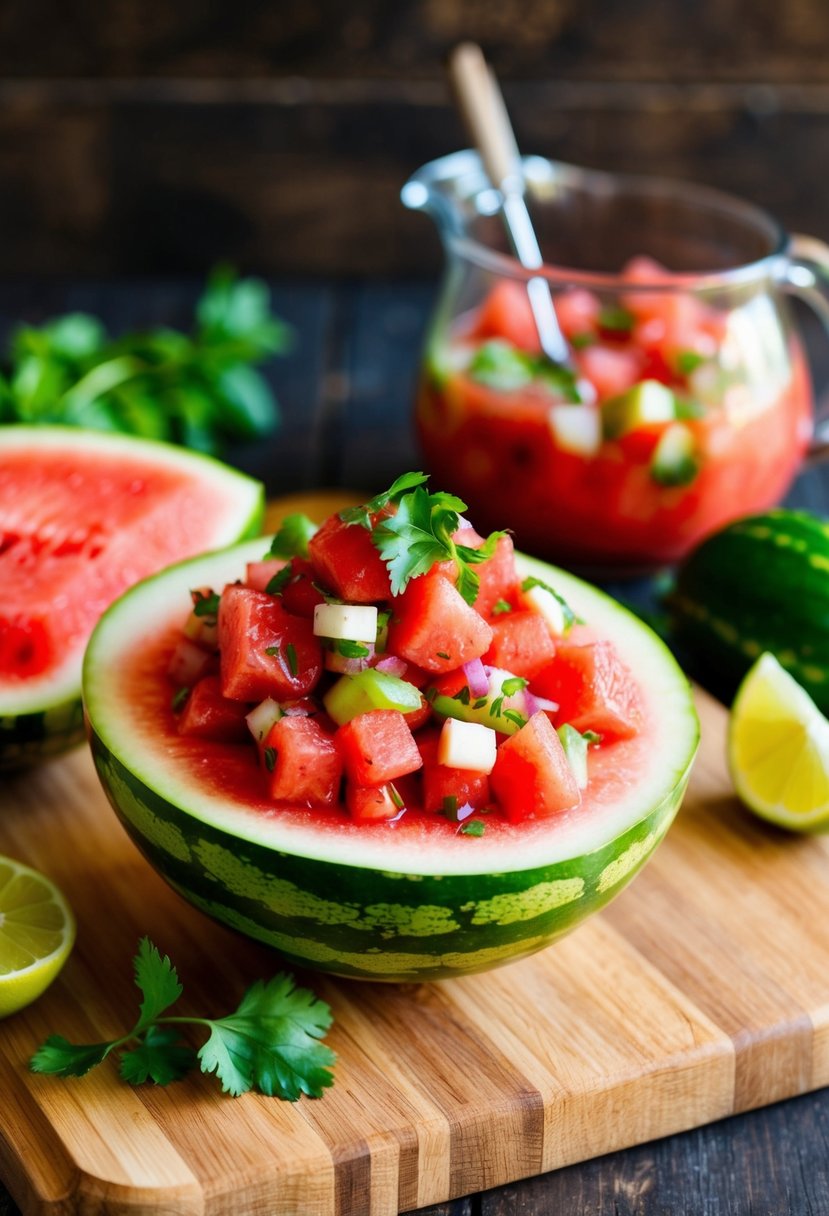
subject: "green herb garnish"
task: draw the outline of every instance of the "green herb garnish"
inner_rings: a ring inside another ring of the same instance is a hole
[[[459,833],[474,837],[480,837],[484,835],[486,828],[484,821],[472,819],[465,822],[458,828]]]
[[[189,695],[190,689],[186,687],[180,687],[174,694],[171,700],[171,708],[173,713],[178,713],[183,707]]]
[[[492,607],[492,615],[499,615],[512,612],[512,605],[507,601],[503,599],[498,599]]]
[[[470,701],[470,690],[468,686],[464,685],[457,693],[453,695],[452,699],[456,700],[463,705],[469,705]]]
[[[275,596],[281,595],[283,591],[292,578],[294,571],[289,563],[276,573],[268,582],[265,589],[267,593]]]
[[[576,615],[565,599],[548,584],[542,580],[534,576],[530,576],[523,580],[521,584],[521,590],[524,592],[528,591],[534,587],[539,587],[550,593],[558,602],[561,606],[564,620],[565,629],[565,633],[569,631],[576,620]]]
[[[448,795],[443,798],[442,809],[447,818],[457,821],[458,817],[458,800],[456,795]]]
[[[75,1045],[60,1035],[52,1035],[37,1049],[30,1062],[31,1071],[65,1077],[82,1076],[112,1053],[118,1053],[121,1078],[135,1086],[150,1080],[161,1086],[180,1079],[198,1063],[205,1074],[215,1073],[225,1093],[237,1096],[250,1090],[296,1102],[302,1094],[317,1098],[334,1081],[330,1069],[337,1057],[320,1041],[332,1023],[330,1007],[307,989],[296,988],[293,977],[282,972],[267,982],[257,981],[247,990],[235,1012],[221,1018],[162,1015],[182,996],[182,987],[172,963],[146,937],[141,940],[134,962],[135,981],[142,995],[139,1017],[130,1032],[109,1042]],[[178,1027],[186,1025],[209,1028],[209,1036],[197,1052],[181,1041]]]
[[[160,327],[111,339],[99,319],[84,313],[66,314],[39,327],[22,326],[13,335],[0,382],[0,423],[59,424],[122,432],[179,443],[208,452],[220,452],[230,441],[248,441],[272,432],[278,420],[278,406],[269,383],[253,366],[290,348],[292,330],[272,315],[269,289],[263,281],[254,278],[240,279],[226,267],[213,272],[197,305],[195,323],[191,335]]]
[[[389,794],[394,804],[399,810],[404,809],[405,805],[404,801],[393,783],[390,783],[388,787]]]
[[[627,309],[618,305],[609,305],[602,308],[599,313],[598,320],[599,327],[606,331],[618,333],[628,333],[633,329],[634,321],[634,315]]]
[[[502,716],[516,725],[519,729],[527,724],[527,718],[518,711],[511,709],[507,709],[503,711]]]
[[[220,598],[218,594],[214,592],[206,594],[199,591],[192,591],[191,595],[193,602],[193,611],[196,617],[216,618],[219,610]]]
[[[471,378],[495,390],[506,392],[519,390],[536,380],[567,401],[580,402],[581,398],[574,373],[570,369],[555,363],[544,356],[524,351],[501,339],[493,339],[484,343],[477,349],[470,362],[467,371]]]
[[[502,694],[508,696],[512,696],[528,686],[529,681],[525,678],[514,676],[516,677],[509,677],[502,682],[501,689]]]
[[[289,671],[294,679],[298,673],[298,663],[295,645],[289,642],[285,647],[285,655]]]
[[[479,549],[457,544],[452,536],[458,529],[461,513],[466,510],[466,504],[455,496],[441,492],[429,494],[419,482],[411,492],[402,494],[398,499],[396,514],[379,522],[372,530],[372,540],[388,567],[393,595],[401,594],[411,579],[427,572],[435,563],[445,560],[454,560],[458,572],[457,587],[467,604],[473,604],[478,594],[479,577],[472,567],[491,557],[503,532],[492,532]],[[421,479],[421,473],[411,475]]]
[[[273,538],[269,551],[269,556],[289,558],[294,556],[307,557],[308,553],[308,543],[318,529],[316,524],[306,515],[299,512],[288,516],[284,519],[279,529]]]
[[[701,365],[707,361],[705,356],[693,350],[683,350],[676,353],[674,360],[675,368],[678,373],[682,375],[689,375]]]
[[[370,652],[369,647],[363,643],[353,641],[346,639],[331,639],[331,650],[343,657],[348,658],[363,658],[369,656]]]
[[[266,747],[263,751],[263,758],[266,770],[269,772],[273,772],[275,768],[277,753],[276,749],[272,747]]]
[[[339,518],[349,524],[358,524],[368,530],[373,529],[372,517],[377,515],[389,505],[398,501],[406,491],[423,484],[428,480],[428,475],[420,472],[409,472],[398,477],[387,490],[377,495],[366,503],[360,506],[345,509],[339,513]]]

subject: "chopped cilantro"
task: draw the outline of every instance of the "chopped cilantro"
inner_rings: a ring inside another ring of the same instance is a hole
[[[218,594],[214,592],[205,593],[198,590],[195,590],[190,593],[194,604],[193,611],[198,618],[209,617],[215,618],[218,614],[220,598]]]
[[[347,639],[333,639],[331,642],[331,650],[345,658],[360,658],[367,657],[370,653],[369,647],[363,643]]]
[[[280,657],[281,653],[281,645],[273,645],[265,648],[265,654],[271,657]]]
[[[493,339],[484,343],[477,349],[468,366],[468,374],[475,380],[491,388],[501,391],[510,391],[523,388],[533,380],[533,365],[531,356],[503,339]]]
[[[486,705],[488,701],[488,697],[484,696],[477,699],[473,704],[473,708],[477,710],[482,708]]]
[[[186,687],[181,687],[176,691],[171,700],[171,708],[173,713],[178,713],[182,708],[188,697],[190,690]]]
[[[570,345],[575,349],[583,349],[596,343],[597,339],[596,335],[589,331],[584,331],[573,335],[570,339]]]
[[[266,747],[263,752],[263,756],[265,767],[268,772],[273,772],[275,767],[277,753],[275,748],[271,747]]]
[[[608,305],[600,310],[598,321],[600,328],[606,331],[621,333],[628,333],[632,330],[634,322],[634,316],[629,310],[621,306],[614,306]]]
[[[582,736],[588,744],[597,744],[601,742],[601,735],[592,730],[587,730],[582,732]]]
[[[447,652],[443,651],[436,651],[436,656],[444,660],[450,661],[450,656]]]
[[[502,682],[501,691],[505,696],[512,696],[528,686],[529,681],[523,677],[514,676],[506,679]]]
[[[392,595],[400,594],[411,579],[427,572],[436,562],[453,559],[458,570],[457,587],[467,604],[473,604],[478,594],[479,577],[472,567],[492,557],[502,532],[492,532],[479,549],[455,543],[454,536],[460,521],[460,513],[466,510],[466,504],[455,496],[441,492],[429,494],[419,482],[412,491],[399,497],[396,514],[379,522],[372,530],[372,541],[389,569]]]
[[[488,711],[490,716],[496,717],[501,715],[505,695],[501,694],[492,701]]]
[[[512,722],[520,728],[527,724],[527,718],[519,712],[513,709],[507,709],[503,711],[503,717]]]
[[[548,584],[542,580],[534,576],[530,576],[522,581],[520,589],[524,592],[528,591],[534,587],[539,587],[550,593],[558,602],[562,609],[565,625],[565,632],[568,632],[577,619],[572,609],[563,597],[559,594]]]
[[[474,819],[464,822],[459,829],[459,833],[474,837],[480,837],[484,835],[486,828],[485,822]]]
[[[295,678],[298,673],[298,661],[295,647],[293,643],[288,643],[285,648],[285,654],[288,666],[291,676]]]
[[[676,371],[682,375],[687,375],[691,373],[703,363],[707,361],[705,356],[693,350],[682,350],[677,353],[674,360]]]
[[[492,615],[498,615],[512,612],[512,605],[507,601],[503,599],[498,599],[492,607]]]
[[[375,496],[364,505],[345,509],[339,513],[339,519],[348,524],[358,524],[367,530],[371,530],[373,526],[372,517],[378,514],[390,504],[398,501],[405,491],[423,484],[428,480],[428,475],[418,472],[409,472],[398,477],[387,490]]]
[[[442,807],[443,812],[449,819],[457,820],[458,816],[458,801],[456,795],[448,795],[444,797]]]
[[[399,810],[405,808],[405,802],[396,788],[393,783],[390,783],[388,787],[389,794],[394,804]]]
[[[317,525],[307,516],[297,512],[286,517],[273,539],[269,551],[270,556],[289,558],[295,556],[307,557],[308,553],[308,543],[317,530]]]
[[[293,572],[291,565],[288,564],[275,574],[269,581],[265,589],[267,593],[275,596],[281,595],[283,591],[292,578]]]
[[[457,693],[453,695],[452,699],[456,700],[463,705],[469,705],[470,701],[470,690],[468,686],[464,685]]]

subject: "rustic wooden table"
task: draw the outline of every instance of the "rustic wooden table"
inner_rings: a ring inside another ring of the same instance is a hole
[[[327,486],[377,490],[418,460],[408,420],[420,343],[434,288],[423,283],[280,281],[274,285],[275,309],[296,328],[296,343],[291,356],[273,364],[269,374],[279,394],[283,413],[282,427],[272,442],[234,451],[231,458],[264,480],[271,495]],[[556,1212],[694,1216],[777,1216],[829,1213],[829,1096],[820,1091],[778,1105],[423,1211],[420,1216],[546,1216]],[[198,289],[197,282],[136,282],[0,284],[0,332],[21,318],[34,321],[71,309],[91,310],[106,319],[113,331],[157,323],[187,325]],[[789,502],[829,516],[829,475],[816,469],[800,476]],[[806,331],[816,359],[819,390],[829,381],[828,346],[816,332]],[[17,1216],[18,1210],[0,1181],[0,1216]],[[631,594],[647,597],[648,587],[640,584]]]

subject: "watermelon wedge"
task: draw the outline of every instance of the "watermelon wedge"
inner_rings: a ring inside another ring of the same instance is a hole
[[[555,586],[586,624],[577,626],[581,639],[608,638],[636,677],[641,695],[641,730],[591,757],[590,779],[576,810],[514,822],[497,813],[487,815],[484,835],[470,835],[442,814],[408,813],[393,822],[332,805],[310,808],[270,802],[253,747],[189,738],[177,730],[166,666],[181,631],[182,608],[193,586],[222,587],[268,550],[267,538],[176,565],[131,589],[106,612],[93,633],[84,662],[84,695],[95,767],[112,806],[146,858],[179,893],[210,916],[278,949],[293,964],[373,980],[416,981],[481,971],[534,952],[570,930],[614,897],[643,865],[666,832],[681,801],[698,741],[698,724],[687,680],[666,647],[645,625],[605,595],[568,574],[520,556],[519,573]]]
[[[83,737],[83,722],[80,695],[81,658],[90,632],[104,609],[129,585],[176,560],[255,535],[261,525],[264,502],[262,485],[210,458],[169,445],[117,435],[68,428],[0,426],[0,768],[17,767],[68,748]]]

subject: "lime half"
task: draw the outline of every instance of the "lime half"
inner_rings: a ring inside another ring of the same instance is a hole
[[[751,667],[738,689],[731,712],[728,741],[728,760],[730,772],[739,796],[752,811],[781,827],[802,831],[829,830],[829,723],[809,695],[770,653],[764,653]]]
[[[12,859],[0,855],[0,1018],[9,1015],[29,1004],[42,994],[55,978],[66,960],[75,939],[75,922],[71,911],[62,894],[47,877]]]

